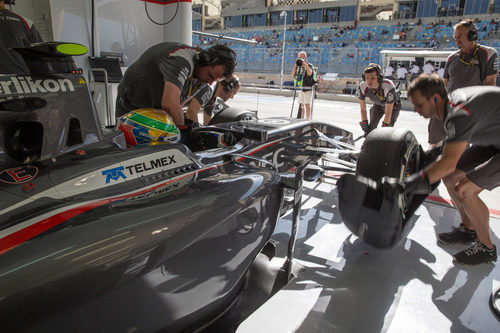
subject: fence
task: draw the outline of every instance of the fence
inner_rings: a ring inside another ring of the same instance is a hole
[[[337,73],[343,75],[359,75],[367,64],[371,62],[379,63],[380,59],[379,50],[368,48],[349,47],[345,48],[306,47],[304,48],[285,48],[284,67],[284,73],[289,74],[292,70],[298,55],[299,51],[306,51],[308,55],[308,61],[318,68],[318,73]],[[241,72],[266,73],[281,73],[282,52],[282,48],[268,48],[244,47],[235,49],[237,56],[237,66],[236,71]]]

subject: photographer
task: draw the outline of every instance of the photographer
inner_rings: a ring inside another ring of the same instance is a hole
[[[299,92],[298,99],[300,105],[301,103],[302,109],[301,118],[306,119],[310,119],[311,115],[311,108],[310,104],[312,99],[312,87],[314,84],[314,72],[313,65],[307,61],[307,55],[305,51],[301,51],[298,55],[298,57],[291,73],[294,78],[294,86],[302,88]]]

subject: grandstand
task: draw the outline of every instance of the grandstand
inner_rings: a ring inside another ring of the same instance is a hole
[[[222,1],[220,15],[210,18],[224,24],[211,26],[220,29],[204,30],[212,33],[223,34],[228,36],[255,40],[261,43],[257,45],[218,40],[205,37],[193,36],[193,45],[205,48],[217,42],[227,44],[236,51],[238,58],[237,72],[242,73],[250,73],[257,77],[274,78],[280,74],[283,45],[283,34],[285,33],[284,73],[290,73],[299,51],[304,50],[308,52],[308,59],[317,67],[320,74],[335,73],[342,77],[357,77],[368,62],[381,62],[380,51],[391,49],[428,49],[445,50],[456,49],[453,37],[453,24],[465,18],[473,18],[479,33],[479,43],[497,48],[500,52],[500,34],[499,30],[500,0],[452,0],[386,1],[382,0],[368,1],[268,0],[240,0],[238,1]],[[201,29],[200,16],[193,15],[193,30]],[[286,25],[278,13],[282,11],[286,11]],[[195,12],[197,7],[193,4]]]

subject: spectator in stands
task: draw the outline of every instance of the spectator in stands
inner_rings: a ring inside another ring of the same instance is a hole
[[[450,55],[446,62],[443,76],[445,85],[449,93],[459,88],[476,85],[495,85],[498,68],[498,56],[496,50],[493,48],[481,45],[476,42],[477,38],[477,31],[471,20],[465,20],[458,23],[454,26],[454,37],[458,50]],[[429,123],[429,136],[428,140],[431,147],[440,146],[445,137],[445,130],[441,124],[432,118]]]
[[[438,241],[443,244],[452,244],[456,243],[469,244],[473,242],[473,246],[454,255],[454,261],[463,264],[478,264],[496,261],[497,257],[496,246],[492,243],[489,225],[489,210],[478,195],[484,190],[492,190],[500,185],[500,103],[500,88],[479,86],[459,89],[448,95],[443,81],[437,74],[420,76],[409,85],[408,94],[417,112],[425,118],[438,119],[446,128],[446,139],[441,158],[417,173],[405,178],[403,188],[411,192],[426,195],[430,193],[430,185],[442,179],[455,205],[459,211],[462,222],[461,226],[450,232],[438,234]]]
[[[0,74],[25,74],[30,72],[22,57],[19,53],[10,48],[29,46],[31,43],[42,42],[42,39],[33,22],[28,19],[5,8],[5,4],[12,4],[13,0],[0,0],[0,60]]]
[[[426,63],[423,67],[423,73],[426,74],[430,74],[434,72],[435,70],[435,68],[431,61],[430,60],[426,62]]]
[[[193,95],[203,83],[211,84],[215,81],[232,75],[236,64],[234,51],[224,45],[217,45],[205,50],[198,51],[191,47],[183,44],[166,42],[155,45],[144,52],[127,70],[118,88],[118,94],[116,102],[116,113],[118,117],[136,109],[146,107],[151,107],[163,110],[171,116],[175,124],[181,129],[185,126],[185,122],[182,107]]]
[[[420,74],[420,68],[416,62],[413,62],[410,70],[411,76],[410,81],[411,81],[415,78]]]
[[[363,80],[358,86],[356,92],[359,100],[361,116],[361,122],[359,123],[365,135],[367,135],[378,126],[379,121],[383,116],[382,127],[393,126],[397,120],[401,106],[400,96],[392,80],[384,79],[382,73],[382,68],[377,64],[371,63],[364,69]],[[370,119],[368,120],[366,108],[366,96],[373,102],[370,112]]]
[[[314,83],[314,74],[315,76],[313,65],[307,61],[307,53],[304,51],[299,52],[298,57],[294,66],[291,74],[294,79],[294,83],[295,87],[299,88],[298,101],[302,106],[302,111],[301,118],[306,119],[310,119],[311,112],[310,105],[312,98],[313,98],[312,91]]]
[[[384,75],[387,79],[388,78],[392,80],[393,78],[394,69],[392,65],[389,63],[385,69],[385,71]]]

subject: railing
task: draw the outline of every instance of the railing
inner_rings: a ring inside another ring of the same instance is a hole
[[[291,73],[299,52],[306,51],[308,55],[308,61],[314,65],[317,69],[318,73],[336,73],[350,75],[359,75],[369,62],[379,62],[380,58],[378,50],[370,48],[359,48],[355,47],[343,48],[306,47],[304,48],[286,48],[284,60],[284,72],[288,74]],[[241,72],[270,73],[279,73],[281,69],[281,48],[254,48],[246,47],[244,48],[234,49],[237,53],[237,66],[236,71]]]

